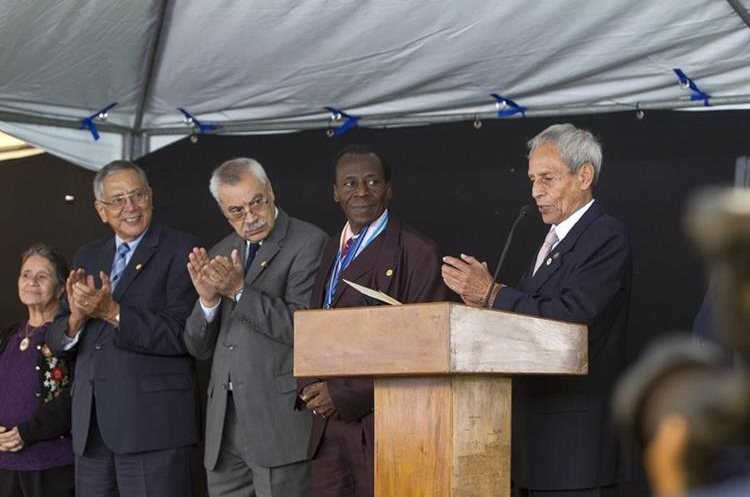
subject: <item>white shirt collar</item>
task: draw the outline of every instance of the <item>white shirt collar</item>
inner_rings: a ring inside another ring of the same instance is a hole
[[[349,222],[347,221],[343,229],[341,239],[341,248],[350,237],[356,239],[363,231],[355,235],[351,229]],[[374,226],[378,226],[383,223],[388,214],[388,209],[385,209],[383,213],[374,221],[369,225]]]
[[[593,199],[587,203],[587,204],[580,208],[558,225],[553,225],[552,228],[554,229],[558,239],[558,243],[564,239],[565,237],[591,206],[595,200]]]
[[[132,254],[143,239],[146,233],[150,227],[150,224],[137,238],[127,243],[129,248],[129,254]],[[116,234],[115,237],[115,253],[120,245],[126,242]]]

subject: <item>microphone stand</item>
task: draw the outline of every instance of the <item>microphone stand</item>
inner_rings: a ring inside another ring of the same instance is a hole
[[[483,301],[482,308],[489,308],[489,301],[501,268],[509,248],[515,230],[520,221],[525,218],[530,208],[528,204],[524,204],[521,208],[517,217],[510,228],[508,236],[495,271],[493,277],[492,282]]]

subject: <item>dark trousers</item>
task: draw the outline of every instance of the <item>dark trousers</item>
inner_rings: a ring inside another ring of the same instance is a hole
[[[96,418],[93,414],[85,450],[83,456],[76,456],[75,473],[76,497],[192,497],[191,446],[127,454],[115,454],[106,445],[101,436]]]
[[[338,420],[330,419],[327,424],[325,432],[315,455],[311,462],[312,468],[312,497],[374,497],[374,447],[367,445],[362,423],[358,422],[348,423]]]
[[[0,469],[0,497],[74,497],[73,476],[74,472],[72,464],[43,470],[33,471],[20,471]]]

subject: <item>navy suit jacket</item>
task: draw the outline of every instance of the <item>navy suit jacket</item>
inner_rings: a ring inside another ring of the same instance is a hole
[[[518,487],[542,490],[563,490],[589,488],[611,485],[620,481],[629,468],[621,459],[616,434],[609,411],[610,392],[616,379],[624,367],[626,356],[626,335],[632,275],[631,253],[624,225],[605,213],[597,201],[588,210],[542,264],[536,274],[532,277],[533,265],[515,288],[503,287],[494,302],[494,308],[588,325],[589,374],[581,377],[514,377],[513,410],[512,479]]]
[[[185,321],[197,297],[187,271],[188,253],[198,242],[190,235],[152,223],[134,253],[113,293],[113,297],[120,305],[120,328],[115,329],[105,321],[98,319],[89,320],[81,332],[76,346],[77,358],[73,387],[72,429],[74,452],[80,456],[85,450],[93,403],[102,438],[109,449],[116,453],[130,453],[184,446],[197,443],[198,435],[194,367],[183,340]],[[99,282],[99,270],[109,275],[115,252],[115,237],[110,236],[81,247],[73,266],[82,267]],[[65,301],[63,309],[48,330],[48,341],[53,353],[65,355],[62,346],[69,314]]]

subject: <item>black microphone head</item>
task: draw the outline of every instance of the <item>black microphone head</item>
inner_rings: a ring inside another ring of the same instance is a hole
[[[528,204],[524,204],[521,208],[519,213],[519,217],[525,217],[528,213],[530,209],[530,205]]]

